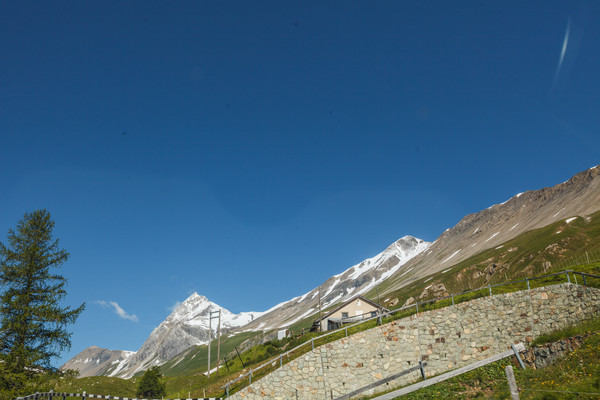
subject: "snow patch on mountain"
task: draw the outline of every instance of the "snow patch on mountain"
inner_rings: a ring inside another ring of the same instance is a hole
[[[112,359],[106,374],[126,378],[155,365],[161,365],[183,351],[193,346],[207,344],[209,335],[209,322],[210,312],[221,310],[221,333],[247,331],[266,331],[287,327],[314,314],[318,307],[316,298],[320,295],[322,307],[331,306],[357,295],[366,293],[378,284],[397,272],[403,265],[413,257],[427,249],[432,244],[419,239],[407,236],[393,243],[378,255],[362,262],[329,279],[317,288],[302,295],[280,303],[263,312],[244,312],[236,314],[212,302],[204,296],[194,293],[178,305],[160,325],[155,328],[139,350],[119,359]],[[211,321],[212,338],[218,328],[217,319]]]
[[[339,278],[335,280],[335,281],[326,292],[324,295],[324,297],[327,297],[333,290],[341,281]]]
[[[456,251],[451,255],[443,261],[442,260],[442,264],[443,264],[451,259],[461,251],[461,249],[459,249]]]
[[[285,322],[285,324],[280,327],[284,328],[282,327],[288,327],[293,324],[301,320],[315,311],[315,310],[311,308],[303,314],[294,319],[290,321]]]

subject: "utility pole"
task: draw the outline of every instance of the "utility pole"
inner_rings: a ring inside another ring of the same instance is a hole
[[[217,374],[219,374],[220,360],[220,346],[221,326],[221,309],[219,309],[218,325],[218,329],[217,333],[218,337],[217,359]]]
[[[321,304],[321,290],[319,285],[318,290],[318,299],[319,317],[319,327],[318,331],[321,332],[322,330],[322,324],[321,317],[322,319]]]
[[[207,361],[208,359],[207,372],[207,378],[210,378],[210,363],[211,339],[211,326],[212,316],[212,312],[209,311],[209,329],[208,336],[209,334],[208,343],[208,356]]]
[[[382,325],[382,307],[380,299],[379,292],[377,286],[374,288],[376,289],[377,297],[379,308],[377,312],[378,313],[378,317],[377,321],[379,325]]]
[[[207,377],[210,378],[210,374],[211,354],[211,338],[212,332],[211,323],[213,318],[213,314],[219,314],[219,323],[220,321],[220,310],[216,311],[209,311],[209,316],[208,314],[209,320],[209,330],[208,351],[208,362]]]

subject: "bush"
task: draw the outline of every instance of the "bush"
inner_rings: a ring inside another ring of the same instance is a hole
[[[279,353],[279,351],[272,345],[267,345],[266,348],[266,352],[268,356],[269,357],[273,356]]]

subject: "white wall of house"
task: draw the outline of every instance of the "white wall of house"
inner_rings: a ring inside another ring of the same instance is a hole
[[[327,319],[336,319],[349,318],[359,316],[366,314],[365,317],[369,317],[371,312],[377,312],[377,308],[359,298],[358,298],[353,301],[342,308],[338,310],[334,313],[328,316],[321,321],[321,330],[326,332],[328,325]]]

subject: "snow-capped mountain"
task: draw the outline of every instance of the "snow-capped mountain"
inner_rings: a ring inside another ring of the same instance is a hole
[[[118,366],[123,364],[123,361],[135,354],[134,352],[118,350],[111,350],[92,346],[87,348],[72,358],[60,368],[64,370],[70,369],[74,370],[78,370],[81,377],[103,375],[107,374],[107,370],[116,370]]]
[[[318,302],[319,290],[321,294],[321,307],[325,308],[365,293],[395,273],[407,262],[419,254],[428,249],[431,243],[409,236],[405,236],[390,245],[382,252],[377,255],[349,268],[342,273],[331,277],[318,287],[303,295],[277,305],[266,312],[260,317],[243,327],[243,330],[270,330],[289,326],[309,316],[318,312]]]
[[[208,343],[209,335],[209,325],[208,318],[211,311],[221,310],[221,326],[222,334],[230,330],[247,324],[263,313],[253,312],[247,312],[235,314],[220,306],[210,301],[205,297],[194,293],[182,303],[156,328],[152,332],[139,350],[126,361],[122,369],[110,374],[126,377],[131,376],[140,370],[144,370],[152,366],[162,364],[189,347]],[[213,320],[211,325],[214,338],[217,328],[217,320]]]
[[[132,376],[137,372],[153,366],[162,364],[189,347],[208,343],[209,322],[208,317],[210,312],[221,310],[221,330],[222,334],[226,333],[231,330],[247,324],[264,313],[257,312],[246,312],[235,314],[224,308],[210,301],[205,297],[194,293],[183,302],[156,328],[152,332],[137,352],[123,352],[120,358],[108,358],[105,353],[111,350],[101,349],[95,346],[86,349],[63,365],[60,369],[79,369],[80,376],[101,375],[116,376],[128,378]],[[211,327],[213,339],[216,334],[218,321],[214,319]],[[105,360],[101,363],[97,360]]]
[[[208,343],[208,316],[211,311],[221,310],[221,325],[222,333],[235,330],[268,330],[286,327],[316,312],[319,289],[323,308],[353,296],[364,293],[392,274],[402,265],[427,248],[431,244],[407,235],[395,242],[377,256],[366,260],[329,279],[319,287],[303,295],[279,304],[264,312],[244,312],[235,314],[195,293],[178,306],[150,335],[138,351],[116,361],[112,359],[101,365],[97,365],[95,353],[103,349],[94,346],[85,350],[86,357],[77,356],[67,362],[62,368],[79,369],[81,376],[98,375],[118,376],[126,378],[150,367],[164,363],[191,346]],[[212,321],[213,338],[216,331],[217,321]],[[90,368],[90,363],[94,363],[94,369]],[[76,358],[81,362],[73,364]]]
[[[579,173],[564,183],[551,187],[519,194],[506,201],[465,217],[454,227],[445,231],[432,244],[408,235],[393,243],[381,253],[347,269],[342,273],[331,277],[317,288],[279,304],[262,313],[246,313],[234,314],[209,301],[205,297],[194,294],[185,301],[162,323],[151,334],[138,352],[119,358],[94,355],[107,349],[88,348],[85,357],[76,356],[60,368],[70,368],[75,359],[83,370],[100,374],[127,377],[150,366],[164,363],[182,351],[194,345],[206,343],[208,338],[208,316],[210,311],[222,309],[222,327],[226,330],[247,331],[266,331],[289,326],[318,312],[318,298],[321,293],[321,306],[325,308],[367,292],[385,280],[388,290],[398,289],[433,273],[447,270],[457,263],[486,249],[494,247],[525,232],[542,227],[559,220],[575,216],[586,216],[600,209],[600,165]]]

